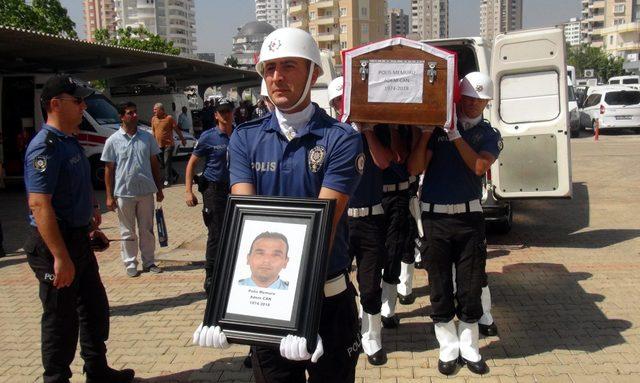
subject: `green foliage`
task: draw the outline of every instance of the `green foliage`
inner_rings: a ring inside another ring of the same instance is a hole
[[[226,66],[235,68],[239,67],[239,64],[237,58],[234,56],[228,56],[225,61],[224,64]]]
[[[180,54],[180,49],[173,47],[173,42],[164,39],[157,35],[152,33],[144,27],[140,26],[135,28],[130,27],[118,29],[113,37],[107,29],[99,29],[95,31],[94,37],[97,42],[112,45],[168,54],[176,55]]]
[[[33,0],[29,6],[24,0],[0,0],[0,25],[10,26],[62,36],[77,38],[77,34],[75,30],[75,24],[69,17],[66,10],[61,4],[59,0]]]
[[[576,67],[576,73],[580,78],[583,73],[584,69],[594,69],[596,75],[601,82],[606,82],[610,77],[622,75],[625,73],[623,67],[624,59],[620,57],[610,56],[601,48],[592,47],[585,44],[568,48],[567,64]]]

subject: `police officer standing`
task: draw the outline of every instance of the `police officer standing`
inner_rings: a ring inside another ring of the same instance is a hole
[[[382,170],[388,167],[392,158],[392,152],[380,143],[370,124],[352,122],[352,126],[361,132],[364,152],[364,170],[359,184],[349,202],[348,214],[349,232],[349,253],[351,259],[355,258],[357,263],[357,279],[362,311],[361,332],[363,349],[371,365],[384,365],[387,360],[387,353],[382,347],[382,323],[381,319],[382,291],[381,287],[382,271],[386,258],[385,237],[385,219],[382,204]],[[340,117],[343,112],[343,77],[338,77],[329,84],[328,90],[331,106]]]
[[[482,177],[500,154],[501,135],[482,119],[482,113],[492,96],[492,83],[489,77],[479,72],[472,72],[460,81],[462,98],[458,108],[458,123],[453,125],[447,132],[431,127],[422,127],[423,133],[409,160],[409,169],[412,174],[419,174],[426,170],[422,193],[423,224],[427,242],[426,255],[426,267],[429,275],[430,295],[435,332],[440,348],[438,368],[442,374],[449,375],[455,373],[458,363],[465,364],[474,373],[483,374],[489,371],[479,352],[479,336],[478,321],[483,315],[481,300],[482,287],[486,285],[486,245],[484,219],[480,202],[482,190]],[[452,266],[455,266],[455,279],[457,287],[455,295],[453,289]],[[455,315],[459,320],[459,326],[456,332]]]
[[[25,183],[30,211],[31,232],[24,247],[27,254],[27,260],[39,281],[40,297],[43,308],[41,323],[43,374],[44,382],[68,382],[72,375],[69,367],[74,358],[79,334],[81,350],[87,382],[132,382],[135,372],[129,368],[118,372],[107,365],[105,344],[109,331],[109,306],[105,290],[100,278],[96,258],[90,247],[90,232],[92,224],[96,229],[100,222],[100,213],[94,201],[90,177],[90,165],[79,142],[73,135],[77,133],[86,105],[83,99],[92,94],[92,90],[77,83],[69,76],[54,76],[47,81],[42,90],[41,103],[47,114],[47,121],[28,146],[24,164]]]
[[[306,339],[291,334],[282,339],[279,350],[256,346],[252,347],[254,376],[257,382],[305,382],[308,371],[310,382],[354,382],[360,339],[354,287],[347,278],[350,260],[347,250],[348,237],[346,207],[350,196],[358,184],[364,160],[360,135],[348,125],[339,123],[310,101],[310,88],[322,73],[320,53],[315,41],[307,32],[293,28],[280,28],[268,35],[264,41],[256,68],[258,73],[265,79],[270,97],[276,107],[273,113],[262,119],[255,120],[238,127],[231,138],[229,146],[230,176],[233,194],[324,198],[336,200],[327,280],[325,284],[317,347],[311,355],[306,348]],[[193,340],[202,345],[229,347],[225,337],[218,326],[197,328]]]
[[[234,103],[224,97],[217,102],[215,113],[217,125],[210,129],[203,132],[199,139],[186,167],[186,184],[185,201],[188,206],[192,207],[198,205],[198,198],[193,194],[192,181],[196,165],[200,159],[205,158],[205,165],[202,175],[199,179],[199,189],[203,197],[203,208],[202,213],[204,222],[208,230],[205,258],[205,280],[204,287],[206,292],[210,293],[215,260],[217,255],[221,231],[229,188],[229,174],[227,160],[227,150],[229,139],[233,130],[233,117]]]

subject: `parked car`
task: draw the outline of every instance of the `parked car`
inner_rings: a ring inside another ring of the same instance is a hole
[[[626,85],[636,88],[634,89],[639,89],[640,87],[640,76],[636,75],[628,75],[626,76],[618,76],[612,77],[608,80],[608,84],[612,84],[610,85],[617,84]]]
[[[598,120],[600,129],[633,128],[640,128],[640,91],[624,86],[603,86],[590,89],[591,93],[585,101],[580,118],[580,125],[584,127],[593,128]]]

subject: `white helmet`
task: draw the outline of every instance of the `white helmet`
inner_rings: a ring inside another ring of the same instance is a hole
[[[262,96],[269,97],[268,92],[265,80],[263,78],[261,85],[260,96]]]
[[[332,80],[328,87],[329,102],[331,103],[334,99],[338,97],[343,95],[343,88],[344,78],[341,76]]]
[[[259,60],[256,65],[256,70],[260,75],[264,77],[264,63],[271,60],[287,57],[296,57],[306,59],[316,64],[320,71],[319,76],[323,74],[321,58],[319,49],[315,41],[309,33],[303,30],[296,28],[279,28],[268,35],[265,39],[261,48]]]
[[[493,99],[493,84],[491,78],[485,74],[480,72],[471,72],[464,77],[460,82],[460,89],[462,95],[474,98],[488,100]]]

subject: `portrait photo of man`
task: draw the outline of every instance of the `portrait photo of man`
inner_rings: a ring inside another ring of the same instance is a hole
[[[281,290],[288,290],[289,286],[289,282],[280,278],[281,271],[286,268],[289,261],[288,253],[289,251],[289,244],[286,236],[280,233],[265,231],[256,236],[251,245],[247,258],[247,264],[251,271],[251,277],[238,280],[238,284],[242,286],[249,286]]]

